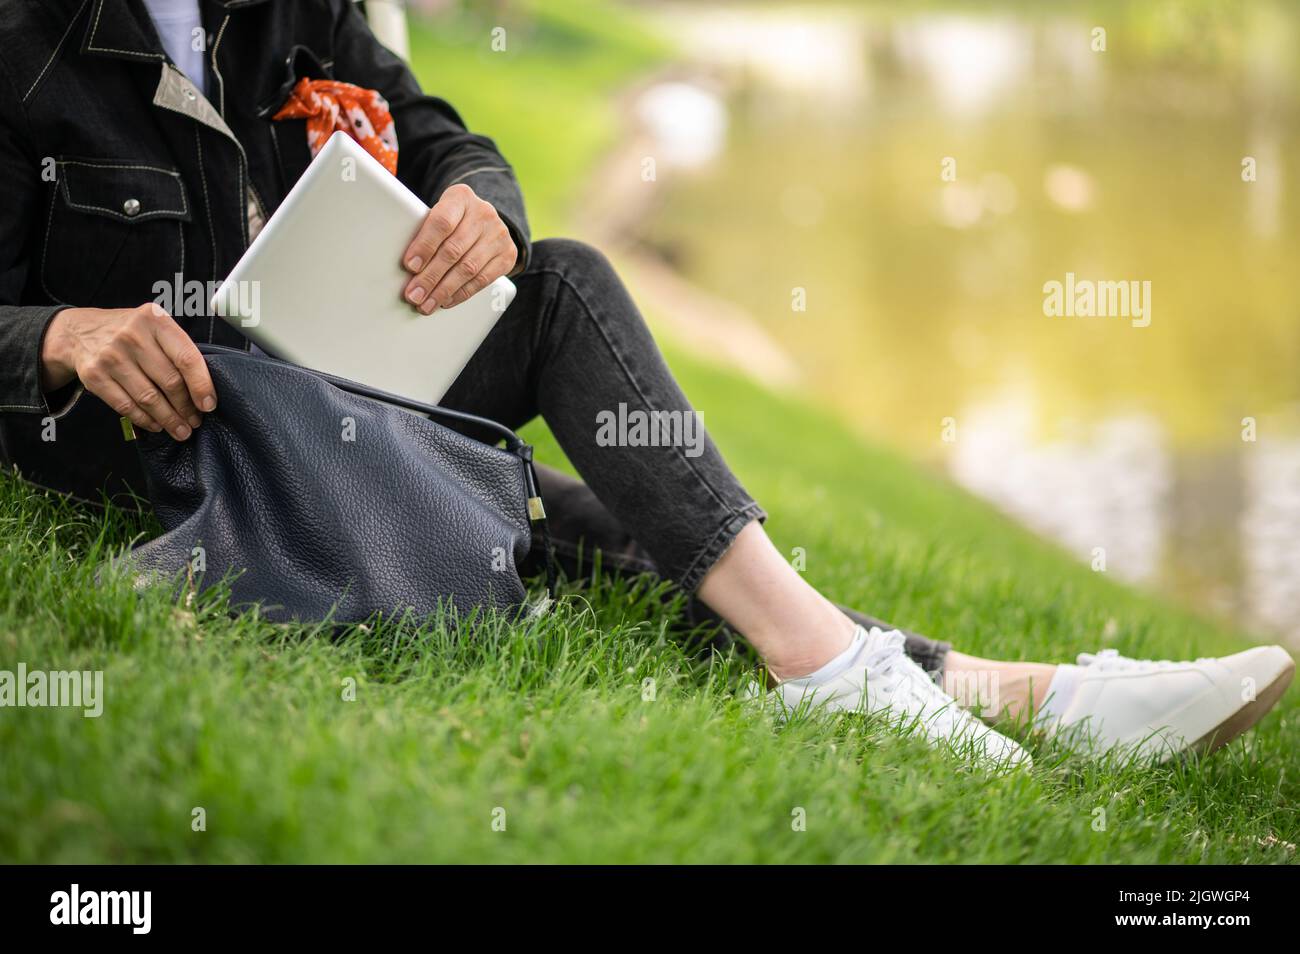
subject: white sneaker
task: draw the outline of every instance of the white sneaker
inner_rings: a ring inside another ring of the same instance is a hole
[[[1110,649],[1094,654],[1079,654],[1077,667],[1061,666],[1038,718],[1050,733],[1072,730],[1076,739],[1094,751],[1113,749],[1142,756],[1156,756],[1160,762],[1186,751],[1212,752],[1248,730],[1276,703],[1291,681],[1296,666],[1288,653],[1279,646],[1261,646],[1221,658],[1205,658],[1190,662],[1144,661],[1127,658]],[[1059,690],[1067,698],[1053,699]]]
[[[882,714],[906,729],[921,733],[932,744],[969,757],[989,768],[1033,767],[1030,755],[1014,741],[983,725],[933,682],[930,676],[904,653],[904,636],[900,632],[858,628],[864,642],[845,670],[817,685],[804,678],[789,679],[770,690],[780,715],[814,709]],[[748,691],[751,698],[763,691],[754,683]]]

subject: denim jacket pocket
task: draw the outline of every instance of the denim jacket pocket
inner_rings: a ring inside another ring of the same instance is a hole
[[[261,95],[256,112],[267,124],[268,133],[277,162],[282,194],[287,194],[310,163],[312,156],[307,140],[306,119],[288,119],[277,121],[272,118],[285,104],[298,81],[303,78],[318,79],[333,79],[332,60],[324,60],[308,46],[299,44],[292,47],[276,74],[275,84]]]
[[[79,306],[130,307],[155,298],[154,284],[184,272],[184,224],[192,219],[189,198],[179,170],[142,162],[59,157],[41,259],[41,279],[45,292],[56,302]]]

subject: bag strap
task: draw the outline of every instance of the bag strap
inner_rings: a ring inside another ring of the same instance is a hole
[[[528,495],[528,517],[541,531],[546,561],[547,596],[553,601],[556,597],[557,585],[557,561],[551,537],[547,518],[533,461],[533,446],[523,443],[517,453],[523,459],[525,466],[526,491]]]
[[[201,354],[217,356],[236,356],[247,360],[279,366],[288,366],[319,378],[346,392],[416,412],[480,427],[499,435],[507,450],[519,458],[524,466],[529,521],[540,531],[544,548],[547,595],[552,602],[557,596],[557,562],[533,461],[533,447],[508,428],[488,418],[410,399],[322,371],[267,356],[257,355],[243,349],[203,342],[195,342]]]
[[[512,453],[518,453],[518,448],[526,445],[522,439],[510,429],[491,419],[411,399],[328,373],[269,356],[257,355],[241,349],[209,343],[196,343],[200,353],[207,355],[227,355],[240,357],[252,361],[293,368],[322,379],[346,392],[435,417],[454,420],[484,428],[496,433]]]

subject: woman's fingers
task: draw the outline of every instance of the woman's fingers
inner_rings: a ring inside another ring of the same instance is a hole
[[[451,307],[453,295],[484,271],[497,254],[491,238],[481,234],[476,241],[446,270],[434,287],[430,297],[440,307]],[[433,310],[420,309],[427,314]]]
[[[171,403],[161,386],[144,373],[137,361],[125,360],[116,362],[108,369],[113,379],[137,406],[143,409],[153,421],[164,429],[175,439],[181,441],[188,439],[192,431],[191,427]]]
[[[196,345],[177,323],[168,316],[165,321],[160,321],[155,330],[155,336],[162,352],[183,380],[183,386],[191,403],[198,411],[209,412],[216,408],[216,392],[206,363]]]
[[[412,274],[418,274],[429,264],[445,238],[450,235],[463,219],[470,202],[476,198],[472,190],[467,185],[459,184],[447,189],[439,200],[429,211],[415,237],[408,246],[403,258],[404,265]]]
[[[514,267],[518,252],[509,230],[491,204],[477,197],[469,187],[459,184],[449,188],[430,212],[416,239],[408,249],[405,267],[414,273],[404,290],[404,297],[424,314],[459,303]]]
[[[121,417],[129,419],[136,427],[157,433],[161,428],[148,413],[136,404],[122,387],[111,377],[104,373],[96,371],[87,373],[82,382],[88,391],[96,395]]]
[[[140,369],[163,393],[172,409],[192,428],[198,427],[201,422],[201,417],[190,396],[184,376],[163,350],[157,340],[148,340],[142,344],[138,357]]]
[[[515,257],[507,254],[498,254],[480,271],[450,295],[447,307],[453,307],[467,300],[489,285],[499,277],[508,273],[513,266]]]
[[[466,215],[452,232],[445,238],[432,259],[408,286],[407,298],[422,313],[427,315],[443,304],[437,291],[446,276],[459,267],[462,271],[468,264],[477,267],[483,262],[471,260],[483,230],[483,223],[477,216]]]
[[[202,420],[200,411],[215,408],[215,390],[201,353],[171,316],[155,302],[128,309],[68,309],[60,313],[63,324],[59,348],[50,347],[52,361],[70,364],[85,387],[134,424],[151,431],[167,430],[177,440],[186,440]]]
[[[461,185],[451,186],[429,212],[404,256],[404,266],[413,274],[404,291],[404,297],[422,311],[425,304],[431,305],[427,313],[432,310],[431,292],[443,274],[459,255],[472,244],[476,236],[473,232],[474,223],[470,213],[473,204],[479,201],[468,186]]]

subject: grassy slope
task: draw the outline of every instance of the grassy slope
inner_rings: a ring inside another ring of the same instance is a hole
[[[516,169],[526,194],[534,238],[561,233],[567,204],[581,186],[582,177],[617,132],[617,116],[608,94],[632,75],[661,61],[663,46],[605,0],[567,0],[562,4],[535,3],[536,16],[505,20],[506,50],[494,53],[489,43],[498,19],[486,14],[438,22],[435,27],[418,21],[412,23],[412,64],[427,90],[452,102],[473,130],[491,135]]]
[[[801,723],[778,730],[737,703],[732,688],[747,672],[742,659],[690,656],[665,632],[670,617],[643,587],[605,586],[530,629],[486,628],[463,640],[438,625],[353,632],[343,639],[225,617],[218,602],[178,610],[159,595],[92,585],[93,570],[108,549],[149,528],[132,519],[69,507],[0,477],[0,667],[104,669],[108,702],[100,720],[61,710],[0,709],[0,860],[255,861],[1293,861],[1294,853],[1270,840],[1299,841],[1295,763],[1300,741],[1294,692],[1258,731],[1201,765],[1153,771],[1073,762],[1038,744],[1034,774],[997,779],[961,770],[921,745],[893,737],[859,719]],[[1175,656],[1230,650],[1238,638],[1114,585],[1018,530],[937,478],[861,443],[814,410],[774,398],[735,378],[675,355],[674,363],[736,470],[775,515],[770,526],[781,548],[805,547],[809,577],[836,597],[987,654],[1052,658],[1097,645],[1108,620],[1116,620],[1114,644],[1134,653]],[[556,143],[519,162],[527,184],[538,169],[581,168],[575,155]],[[542,205],[544,221],[560,222],[562,188]],[[596,149],[610,126],[596,118],[583,148]],[[207,831],[190,831],[194,806],[207,810]],[[807,831],[791,830],[796,808],[807,811]],[[348,678],[357,679],[356,702],[340,698]],[[1092,829],[1097,808],[1106,810],[1106,831]],[[497,808],[505,809],[506,831],[491,826]],[[643,699],[645,679],[654,679],[654,699]]]

